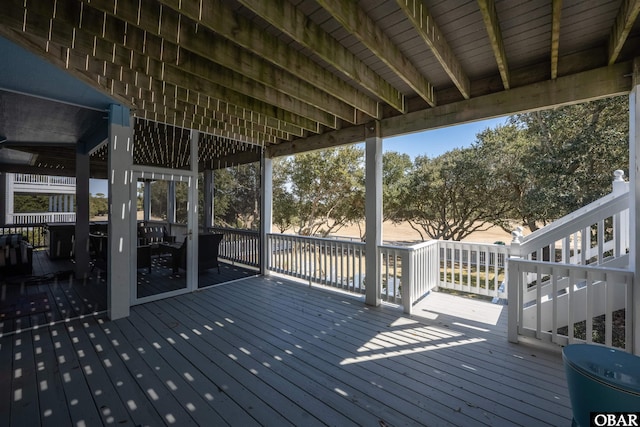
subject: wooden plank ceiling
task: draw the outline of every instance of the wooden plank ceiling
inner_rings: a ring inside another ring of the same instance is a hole
[[[383,137],[553,105],[621,93],[630,89],[631,60],[640,54],[639,0],[568,1],[556,0],[174,0],[4,0],[0,16],[0,34],[48,60],[130,108],[140,123],[136,137],[140,144],[153,135],[172,135],[166,140],[183,148],[184,138],[166,126],[201,130],[213,147],[201,149],[201,167],[208,167],[239,152],[265,146],[274,156],[364,140],[368,123],[379,120]],[[162,151],[147,149],[139,161],[147,165],[161,162]],[[178,148],[165,155],[184,160]]]

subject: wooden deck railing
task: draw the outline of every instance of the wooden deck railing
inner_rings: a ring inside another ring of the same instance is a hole
[[[33,223],[29,224],[25,224],[15,225],[17,224],[0,225],[0,235],[7,234],[22,234],[34,248],[38,249],[46,247],[46,241],[45,237],[46,231],[46,225],[43,223]]]
[[[509,270],[508,283],[510,322],[509,340],[517,341],[519,335],[530,336],[562,345],[575,342],[597,342],[631,350],[632,316],[631,288],[634,274],[629,269],[629,185],[622,178],[622,171],[616,171],[612,193],[556,221],[552,224],[527,236],[515,231],[508,262]]]
[[[222,233],[224,236],[219,248],[219,257],[230,261],[234,263],[239,263],[254,267],[259,267],[260,259],[260,236],[259,231],[232,229],[234,228],[212,227],[208,231],[214,233]]]
[[[632,295],[633,271],[595,266],[584,266],[525,260],[511,258],[509,262],[509,318],[508,335],[510,341],[517,342],[520,335],[564,346],[575,342],[597,343],[632,351],[633,317],[633,300]],[[531,284],[525,278],[532,275],[539,278],[538,282]]]
[[[76,218],[76,212],[45,212],[43,213],[11,213],[7,215],[8,222],[15,224],[26,224],[42,223],[65,222],[75,222]]]
[[[397,246],[383,245],[378,248],[382,258],[381,272],[383,285],[381,299],[403,305],[405,313],[410,313],[413,305],[438,286],[440,272],[438,267],[439,247],[440,242],[435,240],[410,246]]]
[[[365,243],[356,241],[349,241],[293,235],[277,234],[268,234],[268,240],[270,257],[267,261],[267,268],[272,271],[309,281],[309,282],[342,289],[350,292],[364,294],[365,262]]]
[[[55,176],[32,174],[15,173],[13,176],[13,182],[17,184],[25,184],[51,186],[71,186],[75,187],[77,178],[73,177]]]
[[[432,290],[445,284],[452,288],[506,299],[506,291],[499,290],[498,282],[492,281],[488,287],[481,284],[482,280],[467,277],[466,272],[472,270],[470,266],[464,270],[465,274],[452,274],[447,280],[447,270],[454,265],[453,261],[442,263],[441,253],[446,253],[456,246],[450,242],[430,241],[411,246],[401,246],[381,245],[378,249],[381,259],[380,272],[382,287],[380,296],[382,300],[403,305],[405,312],[410,313],[413,305]],[[270,257],[266,268],[275,272],[306,280],[313,283],[329,286],[360,294],[364,293],[366,283],[365,276],[365,246],[363,242],[280,234],[268,234],[268,240]],[[504,259],[508,250],[505,246],[489,245],[465,244],[464,250],[461,246],[456,252],[465,259],[476,260],[481,264],[481,268],[474,267],[473,271],[477,276],[484,275],[496,281],[491,274],[495,274],[502,280],[503,273],[499,273],[504,267]]]

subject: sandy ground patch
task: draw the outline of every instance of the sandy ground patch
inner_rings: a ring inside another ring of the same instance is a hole
[[[420,234],[407,223],[395,224],[387,221],[383,223],[383,240],[394,242],[412,242],[421,241]],[[481,231],[473,233],[462,241],[466,241],[480,243],[493,243],[497,241],[501,241],[507,244],[511,241],[511,236],[510,232],[506,232],[498,227],[492,227],[485,231]],[[364,222],[360,227],[353,225],[341,229],[334,235],[354,238],[358,238],[364,230]]]

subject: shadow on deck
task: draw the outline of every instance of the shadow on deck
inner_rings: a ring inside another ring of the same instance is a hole
[[[44,251],[35,251],[33,259],[33,274],[26,276],[10,276],[0,278],[0,336],[17,331],[107,311],[107,285],[105,273],[96,268],[86,280],[73,278],[74,265],[72,261],[59,259],[51,260]],[[139,283],[141,296],[170,290],[176,280],[168,264],[159,258],[154,260],[151,272],[139,270]],[[199,288],[245,278],[257,274],[256,270],[222,262],[220,272],[216,269],[207,270],[199,274]]]
[[[570,403],[560,354],[507,342],[502,311],[493,323],[479,313],[475,319],[456,317],[433,304],[414,316],[407,316],[394,307],[367,308],[358,298],[276,278],[255,277],[181,296],[132,307],[130,317],[112,322],[99,315],[0,338],[0,425],[80,424],[157,425],[355,425],[378,426],[404,425],[509,426],[570,425],[571,419]],[[449,307],[468,303],[455,296],[446,296]]]

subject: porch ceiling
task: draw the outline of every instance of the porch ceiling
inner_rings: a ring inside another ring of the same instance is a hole
[[[628,92],[631,86],[632,59],[640,54],[639,0],[617,0],[593,2],[563,2],[559,0],[404,0],[361,1],[337,0],[215,0],[211,1],[143,0],[128,2],[112,0],[58,0],[54,2],[32,2],[5,0],[0,15],[0,35],[40,56],[119,103],[128,106],[141,123],[153,122],[202,131],[213,141],[209,156],[232,155],[264,146],[275,156],[364,140],[367,123],[380,119],[383,137]],[[46,114],[45,129],[56,129],[62,110]],[[73,138],[81,140],[83,135],[77,124],[77,110],[64,115],[74,117]],[[15,149],[30,140],[17,138],[12,141]],[[208,166],[202,156],[201,167]]]

